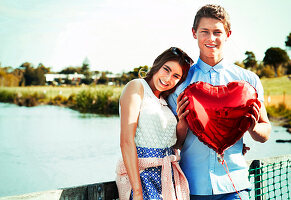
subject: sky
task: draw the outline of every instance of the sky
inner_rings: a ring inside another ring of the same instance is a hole
[[[147,65],[151,66],[155,58],[166,49],[173,46],[179,47],[190,55],[196,63],[199,56],[197,41],[193,38],[191,30],[196,12],[200,7],[208,3],[220,4],[229,12],[232,28],[232,33],[225,47],[225,56],[233,61],[242,61],[246,57],[244,53],[248,51],[253,51],[259,61],[263,60],[265,51],[271,47],[279,47],[285,49],[285,41],[291,30],[290,16],[291,0],[245,0],[241,1],[227,0],[81,0],[0,0],[0,62],[2,67],[9,66],[16,68],[25,62],[29,62],[36,66],[41,63],[53,71],[58,72],[69,66],[81,66],[85,59],[89,60],[90,70],[109,71],[116,73],[128,72],[136,67]]]

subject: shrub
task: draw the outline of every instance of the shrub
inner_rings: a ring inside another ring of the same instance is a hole
[[[0,102],[2,102],[13,103],[15,98],[16,98],[17,95],[15,91],[1,90],[0,91]]]
[[[115,94],[112,89],[110,89],[102,88],[102,89],[91,91],[93,90],[84,90],[78,93],[76,97],[76,104],[75,109],[79,110],[81,112],[86,112],[102,114],[118,114],[118,104],[120,95],[119,93]]]
[[[291,127],[291,110],[287,108],[286,104],[282,103],[281,103],[277,105],[279,106],[270,106],[266,107],[267,112],[269,116],[276,118],[284,119],[284,121],[282,125],[285,127]]]
[[[267,65],[262,69],[261,74],[262,77],[270,78],[275,77],[275,73],[271,66]]]

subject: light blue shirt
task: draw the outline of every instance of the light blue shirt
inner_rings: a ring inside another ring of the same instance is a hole
[[[205,145],[189,130],[181,152],[181,156],[180,165],[188,180],[190,189],[190,194],[195,195],[208,195],[235,192],[235,190],[222,164],[218,163],[216,152]],[[212,67],[204,62],[199,58],[196,64],[191,67],[185,81],[169,96],[168,101],[172,110],[176,115],[176,110],[177,104],[176,100],[179,94],[190,84],[194,82],[201,81],[209,83],[213,85],[225,85],[231,81],[240,80],[245,80],[255,87],[258,93],[258,98],[262,103],[264,99],[263,87],[259,78],[256,74],[224,60]],[[248,180],[248,167],[242,154],[243,142],[243,138],[224,152],[224,157],[229,169],[231,178],[237,190],[249,189],[251,186]]]

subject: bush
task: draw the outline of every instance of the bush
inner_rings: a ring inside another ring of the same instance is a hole
[[[101,114],[118,114],[118,106],[120,94],[115,94],[114,95],[113,90],[107,89],[102,89],[98,90],[94,90],[96,91],[88,90],[84,90],[78,93],[76,97],[76,104],[75,109],[79,110],[81,112],[85,112]]]
[[[0,90],[0,102],[2,102],[13,103],[15,98],[16,98],[17,95],[16,92],[12,91],[4,90]]]
[[[267,65],[262,69],[261,74],[262,77],[270,78],[275,77],[275,73],[271,66]]]
[[[21,93],[18,93],[15,99],[14,98],[14,103],[20,106],[25,106],[29,107],[38,105],[38,104],[46,101],[46,95],[44,93],[38,92],[31,93],[29,92],[25,92]]]
[[[277,105],[279,106],[270,106],[266,107],[267,112],[270,117],[279,118],[279,119],[283,119],[284,121],[282,125],[285,127],[291,127],[291,110],[287,108],[286,104],[282,103],[281,103]]]
[[[59,95],[55,96],[55,97],[51,99],[49,103],[53,105],[59,105],[64,104],[65,106],[68,102],[68,98],[65,97],[61,95]]]

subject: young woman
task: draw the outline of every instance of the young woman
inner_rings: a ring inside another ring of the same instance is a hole
[[[165,199],[169,200],[174,199],[184,200],[189,199],[189,193],[188,184],[186,179],[178,164],[179,157],[176,151],[172,148],[175,144],[177,139],[176,132],[177,119],[167,105],[166,99],[186,77],[189,69],[193,61],[187,54],[178,48],[173,47],[168,49],[156,58],[151,69],[147,74],[145,78],[137,79],[130,81],[125,87],[120,98],[120,107],[121,127],[120,144],[123,160],[118,163],[117,168],[117,177],[116,182],[118,187],[120,200],[127,199],[139,200],[144,199]]]

